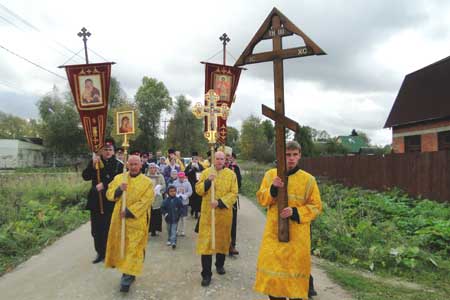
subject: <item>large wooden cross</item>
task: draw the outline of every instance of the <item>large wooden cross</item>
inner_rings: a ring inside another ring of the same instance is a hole
[[[277,174],[285,184],[287,182],[285,128],[297,131],[299,126],[297,122],[285,117],[284,98],[283,60],[288,58],[301,57],[313,55],[325,55],[326,53],[307,36],[276,8],[273,9],[235,64],[235,66],[240,66],[249,64],[273,61],[274,79],[275,111],[262,104],[262,113],[266,116],[275,121],[276,135],[276,144]],[[280,242],[289,242],[289,219],[278,218],[278,237]],[[282,38],[295,34],[303,39],[305,46],[287,49],[283,49],[282,44]],[[288,207],[287,190],[287,184],[285,187],[278,190],[277,203],[279,214],[283,208]],[[272,39],[273,51],[258,53],[253,53],[254,48],[260,41],[266,39]]]

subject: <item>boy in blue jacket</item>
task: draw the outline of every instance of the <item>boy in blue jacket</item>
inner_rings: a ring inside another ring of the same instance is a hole
[[[170,185],[167,190],[168,196],[163,202],[161,208],[161,212],[164,217],[167,224],[168,240],[167,245],[172,246],[172,250],[176,248],[177,236],[177,230],[178,222],[182,214],[183,210],[183,205],[181,197],[176,196],[177,189],[174,185]]]

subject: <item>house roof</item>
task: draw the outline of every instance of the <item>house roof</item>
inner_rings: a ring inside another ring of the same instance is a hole
[[[450,56],[407,75],[406,75],[384,127],[395,127],[397,126],[450,117]]]
[[[352,153],[358,153],[362,147],[368,147],[368,145],[365,141],[363,137],[359,136],[353,136],[349,135],[351,136],[339,136],[338,138],[338,142],[339,142]]]

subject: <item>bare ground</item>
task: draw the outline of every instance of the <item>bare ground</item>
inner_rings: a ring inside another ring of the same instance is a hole
[[[59,240],[9,273],[0,278],[0,299],[94,299],[98,300],[105,299],[165,299],[169,300],[184,299],[198,300],[203,299],[215,299],[258,300],[267,299],[266,296],[256,293],[252,289],[254,280],[257,255],[266,217],[250,201],[241,195],[241,208],[238,213],[238,248],[241,254],[236,258],[227,258],[225,264],[227,273],[221,276],[214,272],[211,285],[207,288],[200,287],[200,257],[195,254],[196,235],[193,231],[195,220],[187,217],[186,236],[178,239],[177,249],[173,250],[165,245],[167,238],[165,230],[160,236],[149,239],[145,264],[143,273],[132,286],[128,294],[120,294],[119,289],[120,272],[113,269],[106,269],[102,264],[92,265],[91,261],[95,255],[89,224],[84,225]],[[314,297],[315,300],[337,300],[352,299],[349,293],[329,280],[325,272],[314,264],[312,271],[318,296]]]

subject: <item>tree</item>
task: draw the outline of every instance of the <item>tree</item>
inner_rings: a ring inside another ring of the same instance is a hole
[[[267,120],[262,121],[261,126],[262,124],[263,131],[269,145],[272,145],[274,141],[275,135],[275,128],[273,125],[272,121],[265,119]]]
[[[227,135],[226,144],[230,147],[232,148],[234,153],[238,153],[239,151],[238,142],[239,144],[239,132],[236,128],[229,126],[227,126]]]
[[[363,138],[363,140],[367,143],[365,144],[370,145],[370,141],[371,142],[368,136],[365,132],[361,131],[356,131],[358,136],[362,138]]]
[[[135,141],[134,146],[144,150],[156,151],[160,145],[160,140],[158,136],[160,124],[160,117],[162,110],[171,108],[172,104],[172,100],[167,89],[164,84],[156,79],[147,77],[145,76],[142,80],[142,84],[139,88],[135,96],[138,112],[138,126],[141,130],[141,134],[138,135]]]
[[[52,92],[46,95],[39,100],[37,104],[40,116],[42,120],[41,133],[44,143],[44,145],[57,154],[75,154],[87,150],[86,142],[84,132],[80,122],[79,115],[75,108],[74,102],[70,97],[70,93],[66,93],[66,98],[64,101],[59,94],[57,89],[55,87]]]
[[[22,137],[38,137],[39,133],[38,132],[38,125],[36,120],[32,119],[28,120],[9,114],[0,111],[0,138],[10,139],[14,139]]]
[[[115,78],[111,76],[110,84],[110,88],[108,102],[108,109],[106,131],[106,136],[114,136],[115,134],[114,121],[115,123],[115,115],[117,111],[123,110],[123,108],[128,108],[133,109],[126,97],[126,94],[120,86],[120,82]]]
[[[343,144],[338,143],[337,138],[331,138],[326,142],[324,151],[323,155],[329,155],[327,156],[334,155],[344,155],[348,153],[348,149],[342,145]]]
[[[166,144],[167,148],[172,147],[181,151],[183,156],[190,156],[192,151],[205,152],[207,148],[206,140],[203,136],[203,119],[196,119],[190,110],[191,102],[186,99],[184,95],[179,95],[176,99],[173,118],[169,122],[167,133]]]
[[[252,115],[243,122],[240,141],[240,145],[241,155],[243,159],[252,159],[263,162],[272,162],[275,158],[273,147],[270,147],[267,138],[265,134],[264,129],[259,118]]]
[[[295,135],[294,139],[301,145],[302,149],[302,156],[305,157],[310,157],[314,155],[314,144],[312,139],[311,130],[313,128],[306,126],[299,126],[299,130]]]

